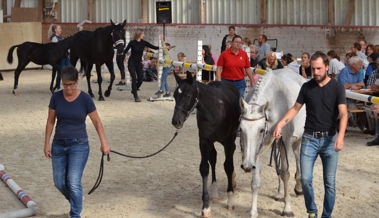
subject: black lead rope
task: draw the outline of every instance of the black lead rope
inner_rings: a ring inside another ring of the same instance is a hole
[[[270,157],[270,161],[269,166],[272,166],[272,161],[273,157],[276,165],[276,172],[279,177],[280,173],[280,166],[281,162],[280,160],[281,152],[280,150],[282,146],[284,146],[283,140],[282,139],[276,140],[276,138],[273,144],[271,153]],[[286,159],[287,169],[285,170],[286,172],[289,170],[289,166],[288,155],[286,149],[287,148],[284,148]],[[276,144],[279,143],[279,145]]]
[[[168,144],[156,152],[145,156],[133,156],[125,154],[112,150],[109,151],[111,152],[125,157],[132,158],[136,158],[140,159],[152,157],[152,156],[156,155],[161,152],[169,146],[176,137],[178,135],[178,131],[176,131],[173,137],[168,143]],[[97,189],[101,182],[103,177],[104,169],[104,156],[107,156],[107,160],[110,161],[110,155],[103,154],[101,158],[99,173],[98,177],[92,189],[89,191],[88,195],[89,195]]]

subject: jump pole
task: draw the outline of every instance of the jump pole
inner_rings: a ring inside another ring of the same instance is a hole
[[[8,187],[14,192],[27,208],[22,209],[9,212],[3,213],[0,214],[0,218],[8,218],[25,217],[34,216],[38,210],[39,208],[36,203],[32,201],[28,195],[24,192],[4,170],[4,166],[0,164],[0,176],[1,178]]]
[[[120,91],[125,90],[129,88],[131,88],[130,78],[130,74],[127,67],[128,66],[126,61],[125,61],[128,57],[129,58],[127,55],[124,61],[124,67],[126,76],[126,85],[124,86],[118,86],[117,89],[118,90]],[[130,41],[130,33],[129,31],[125,31],[125,47],[127,46]]]

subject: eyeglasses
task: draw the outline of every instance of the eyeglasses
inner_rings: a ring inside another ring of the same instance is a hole
[[[76,84],[76,82],[72,83],[67,84],[63,83],[63,87],[66,88],[71,87],[69,88],[73,88]]]

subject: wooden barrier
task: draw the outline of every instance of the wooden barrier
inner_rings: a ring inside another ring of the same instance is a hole
[[[42,27],[41,23],[37,22],[24,22],[22,23],[0,23],[1,40],[0,41],[0,70],[14,70],[17,66],[18,61],[16,51],[17,53],[17,49],[14,50],[13,55],[13,64],[9,64],[6,59],[8,54],[9,48],[14,45],[20,44],[26,41],[42,43],[42,39],[41,35]],[[27,64],[27,68],[35,68],[40,66],[33,63]]]

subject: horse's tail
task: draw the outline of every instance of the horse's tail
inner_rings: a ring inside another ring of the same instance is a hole
[[[15,48],[19,46],[20,45],[14,45],[16,46],[12,46],[9,50],[7,58],[7,62],[10,64],[14,63],[13,62],[13,52]]]

